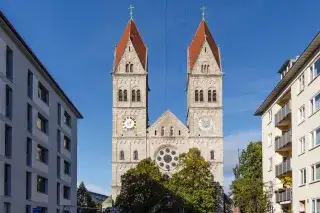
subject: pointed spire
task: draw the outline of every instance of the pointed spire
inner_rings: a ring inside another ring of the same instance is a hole
[[[130,19],[133,19],[133,12],[134,6],[130,4],[129,8],[128,8],[130,11]]]

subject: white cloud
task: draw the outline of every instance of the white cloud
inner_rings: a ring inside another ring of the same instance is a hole
[[[231,182],[233,179],[233,169],[238,162],[238,148],[240,152],[252,141],[257,141],[261,140],[261,130],[257,129],[253,129],[251,130],[246,130],[234,132],[225,137],[224,142],[224,183],[225,193],[229,192],[229,186]]]

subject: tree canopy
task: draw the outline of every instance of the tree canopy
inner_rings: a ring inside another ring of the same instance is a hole
[[[92,200],[91,196],[89,192],[86,188],[84,182],[81,182],[78,187],[77,192],[77,206],[79,207],[83,207],[82,209],[78,207],[78,212],[80,212],[80,209],[81,209],[81,213],[94,213],[97,211],[94,209],[88,209],[91,208],[96,208],[95,202],[93,201]]]

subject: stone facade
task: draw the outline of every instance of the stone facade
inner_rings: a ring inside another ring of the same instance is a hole
[[[115,64],[112,74],[113,82],[113,113],[112,158],[112,197],[115,198],[120,193],[121,183],[121,176],[129,169],[135,167],[140,160],[150,157],[155,160],[161,171],[170,175],[176,171],[176,167],[179,154],[186,152],[191,148],[195,147],[201,150],[203,157],[212,163],[212,172],[216,181],[223,185],[223,134],[222,111],[222,76],[221,65],[216,61],[209,43],[205,39],[199,50],[198,58],[192,68],[188,68],[187,75],[187,102],[188,106],[187,113],[187,124],[180,121],[173,113],[168,110],[163,113],[153,124],[148,124],[148,107],[147,103],[148,97],[148,73],[147,66],[142,65],[132,40],[128,39],[125,49],[118,64]],[[132,91],[140,90],[140,101],[132,101]],[[195,101],[195,90],[202,91],[203,97],[203,101]],[[209,101],[209,91],[215,91],[215,101]],[[119,90],[123,91],[126,90],[127,100],[123,102],[124,94],[119,98]],[[128,72],[128,68],[127,64],[133,64],[133,70]],[[203,65],[208,65],[206,70],[203,70]]]

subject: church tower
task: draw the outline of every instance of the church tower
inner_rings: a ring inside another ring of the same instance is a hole
[[[148,99],[148,82],[147,55],[147,47],[145,46],[134,21],[131,17],[115,50],[114,57],[114,62],[112,74],[113,90],[113,106],[112,111],[113,115],[112,128],[112,197],[115,198],[120,193],[121,183],[121,175],[134,166],[142,159],[146,158],[146,133],[148,117],[147,113]]]
[[[223,183],[223,121],[222,98],[222,77],[223,77],[221,65],[220,51],[212,35],[204,18],[203,18],[188,49],[187,92],[187,123],[190,131],[189,135],[191,146],[199,148],[202,154],[207,160],[211,162],[212,167],[211,169],[215,179],[215,181],[220,182],[221,186]]]

